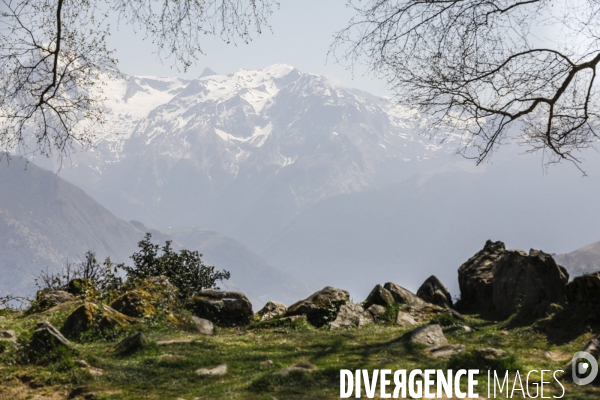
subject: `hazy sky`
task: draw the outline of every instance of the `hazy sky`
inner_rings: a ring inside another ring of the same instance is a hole
[[[172,59],[161,63],[153,52],[157,49],[148,41],[143,41],[142,35],[135,35],[129,27],[123,26],[113,32],[108,44],[117,50],[121,70],[125,73],[133,75],[174,76],[194,78],[200,75],[205,67],[209,67],[219,73],[228,73],[243,69],[259,69],[277,63],[289,64],[304,72],[321,74],[333,81],[344,86],[359,88],[378,95],[388,95],[384,81],[375,78],[371,75],[365,75],[366,68],[360,65],[353,78],[352,73],[332,60],[327,60],[327,53],[335,32],[345,27],[354,13],[346,7],[346,0],[285,0],[271,18],[272,33],[267,30],[263,34],[256,36],[250,44],[227,45],[218,38],[207,36],[204,44],[205,56],[201,56],[196,65],[184,74],[171,67]]]

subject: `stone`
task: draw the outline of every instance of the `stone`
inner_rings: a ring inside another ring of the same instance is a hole
[[[396,325],[401,326],[409,326],[418,325],[418,323],[412,316],[405,312],[401,311],[399,311],[397,316],[396,319]]]
[[[392,295],[394,299],[394,303],[399,304],[419,305],[423,305],[427,304],[426,302],[408,290],[392,282],[387,282],[389,283],[385,283],[384,288],[388,290]]]
[[[494,313],[500,318],[506,318],[518,311],[520,317],[537,319],[544,316],[552,303],[562,304],[566,301],[566,287],[569,277],[567,271],[562,267],[557,265],[551,256],[541,251],[532,249],[528,254],[519,250],[507,250],[494,262],[493,297]]]
[[[492,348],[482,348],[474,350],[474,353],[477,354],[486,359],[493,360],[493,359],[502,358],[508,356],[507,352],[503,350]]]
[[[60,346],[64,346],[71,349],[74,345],[67,339],[51,324],[47,321],[43,321],[35,324],[35,329],[31,338],[30,346],[38,352],[52,350]]]
[[[195,371],[196,375],[207,376],[221,376],[226,374],[227,372],[227,366],[226,364],[222,364],[212,369],[201,368]]]
[[[62,326],[61,331],[64,335],[72,337],[76,336],[90,329],[93,325],[98,309],[98,305],[88,302],[86,302],[73,311],[67,318]]]
[[[133,322],[134,319],[118,312],[110,307],[105,305],[102,306],[102,313],[98,313],[99,306],[89,302],[85,302],[68,316],[61,329],[61,332],[68,337],[76,337],[82,333],[88,331],[95,325],[103,329],[108,329],[117,326],[125,326]]]
[[[363,303],[364,307],[368,308],[372,305],[378,305],[383,307],[387,307],[394,304],[394,298],[391,292],[390,292],[379,284],[377,284],[372,290],[365,301]]]
[[[16,335],[14,331],[10,330],[3,330],[5,331],[0,331],[0,340],[11,341],[16,341]]]
[[[367,308],[367,312],[369,312],[373,318],[374,320],[378,320],[382,318],[385,314],[386,312],[386,308],[382,306],[377,304],[374,304]]]
[[[481,250],[459,267],[458,272],[459,285],[461,296],[459,304],[457,305],[459,310],[467,312],[484,313],[493,311],[494,306],[492,301],[493,293],[493,268],[495,263],[505,251],[505,245],[502,241],[493,242],[489,239],[482,250]]]
[[[117,311],[125,315],[136,318],[153,316],[157,311],[152,303],[153,301],[152,295],[148,291],[141,289],[137,289],[135,290],[129,291],[120,296],[111,303],[110,306]]]
[[[350,297],[347,291],[328,286],[323,289],[314,293],[307,298],[296,303],[289,307],[286,315],[306,315],[308,322],[318,328],[326,324],[335,320],[342,305],[346,304],[350,302]]]
[[[453,302],[450,294],[448,290],[445,286],[436,276],[432,275],[421,285],[417,292],[417,296],[429,303],[443,307],[448,308],[452,308]]]
[[[334,330],[336,329],[354,327],[361,327],[374,320],[370,314],[371,313],[366,312],[361,305],[353,303],[348,303],[341,306],[335,320],[329,324],[330,328]]]
[[[282,317],[270,319],[260,322],[253,326],[253,328],[270,328],[287,327],[291,327],[299,323],[308,323],[306,315],[293,315],[295,316]]]
[[[274,366],[274,364],[272,360],[267,360],[262,362],[259,364],[263,367],[269,367],[269,368]]]
[[[79,296],[85,294],[90,290],[93,290],[93,286],[89,280],[90,279],[81,279],[77,278],[72,280],[68,282],[67,287],[67,291],[71,294],[75,296]]]
[[[576,277],[566,285],[566,297],[570,305],[600,305],[600,272],[596,272]]]
[[[124,339],[115,346],[107,351],[110,353],[119,353],[123,354],[132,353],[139,350],[147,345],[148,341],[145,335],[141,332],[138,332]]]
[[[454,355],[465,352],[466,350],[466,346],[461,344],[456,345],[446,345],[442,346],[432,347],[427,350],[428,355],[434,358],[449,358]]]
[[[193,297],[187,306],[191,309],[192,313],[198,317],[209,320],[219,326],[228,327],[248,325],[252,320],[254,313],[253,314],[252,305],[248,299],[243,293],[237,292],[223,292],[212,289],[205,289]]]
[[[214,333],[214,327],[212,322],[205,319],[194,316],[192,316],[191,319],[197,330],[200,334],[207,335],[213,335]]]
[[[589,353],[593,358],[597,360],[600,355],[600,335],[593,338],[586,342],[581,351]],[[564,372],[562,376],[568,377],[572,377],[572,359],[562,368]]]
[[[447,340],[443,333],[441,326],[437,324],[432,324],[419,327],[413,331],[409,339],[411,343],[422,344],[431,347],[442,346],[448,344]]]
[[[472,333],[473,331],[473,329],[471,327],[467,326],[453,326],[446,329],[445,330],[446,333],[457,332]]]
[[[56,290],[44,289],[37,292],[36,297],[36,301],[34,307],[36,312],[44,311],[51,308],[63,303],[69,302],[75,300],[75,297],[71,294],[65,291],[61,290]]]
[[[261,310],[256,313],[261,321],[274,318],[286,314],[287,308],[282,302],[269,301]]]
[[[301,361],[290,367],[283,369],[272,374],[275,376],[286,376],[290,374],[290,372],[296,371],[305,372],[311,372],[317,369],[317,367],[309,362],[307,361]]]

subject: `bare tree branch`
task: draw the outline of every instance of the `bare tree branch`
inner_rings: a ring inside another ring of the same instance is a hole
[[[419,110],[428,117],[430,135],[460,134],[463,139],[459,152],[479,162],[486,160],[499,145],[515,140],[527,146],[529,151],[545,151],[552,162],[563,160],[578,161],[577,152],[596,145],[599,115],[596,80],[596,69],[600,61],[600,2],[592,0],[552,8],[549,0],[373,0],[357,3],[348,1],[358,14],[343,31],[339,31],[329,53],[335,60],[352,68],[364,61],[371,70],[386,78],[400,103]],[[543,38],[551,30],[556,32],[552,40]]]

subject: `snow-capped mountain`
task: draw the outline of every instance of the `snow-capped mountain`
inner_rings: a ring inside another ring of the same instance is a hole
[[[122,217],[141,220],[156,226],[203,226],[226,233],[254,247],[260,248],[272,234],[282,227],[304,207],[338,194],[359,192],[371,187],[387,185],[406,175],[416,173],[422,161],[435,158],[441,148],[424,137],[416,135],[420,122],[412,114],[389,101],[363,92],[334,86],[322,76],[301,72],[290,66],[278,64],[261,70],[240,70],[234,74],[219,75],[207,69],[199,79],[187,80],[172,78],[130,77],[126,80],[106,82],[108,127],[91,151],[78,153],[73,158],[73,168],[63,167],[62,176],[84,188],[103,204]]]

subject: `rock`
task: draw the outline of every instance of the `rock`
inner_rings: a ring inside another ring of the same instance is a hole
[[[466,350],[466,346],[461,344],[456,345],[449,345],[433,347],[428,349],[427,351],[430,356],[434,358],[449,358],[454,355],[465,352]]]
[[[90,290],[93,290],[93,286],[88,279],[73,279],[67,283],[67,291],[71,294],[77,296],[85,294]]]
[[[148,291],[140,289],[129,291],[120,296],[111,303],[110,306],[117,311],[128,316],[137,318],[144,317],[150,317],[156,314],[156,310],[152,303],[153,297]]]
[[[144,347],[149,343],[146,337],[142,332],[138,332],[124,339],[115,346],[107,351],[110,353],[119,353],[123,354],[132,353]]]
[[[372,305],[378,305],[383,307],[387,307],[394,304],[394,298],[391,292],[390,292],[379,284],[377,284],[372,290],[365,301],[363,303],[364,307],[368,308]]]
[[[35,311],[38,312],[46,310],[56,306],[60,304],[72,301],[76,298],[73,295],[65,291],[61,290],[56,290],[44,289],[37,292],[35,305],[34,306]]]
[[[412,317],[417,323],[421,323],[429,320],[435,316],[440,315],[438,314],[448,313],[449,309],[447,309],[427,303],[424,303],[420,305],[410,305],[402,308],[400,311],[405,313]]]
[[[398,304],[421,305],[425,305],[426,302],[411,292],[404,288],[392,282],[389,282],[384,285],[384,288],[388,290],[391,293],[395,303]]]
[[[396,325],[401,326],[408,326],[417,325],[418,323],[412,316],[405,312],[401,311],[399,311],[397,316],[396,319]]]
[[[323,289],[313,294],[307,298],[296,303],[288,308],[287,315],[306,315],[308,322],[317,328],[335,320],[342,305],[349,303],[350,297],[347,291],[328,286]]]
[[[598,359],[600,355],[600,335],[591,339],[585,344],[581,350],[582,351],[590,354],[594,359]],[[572,377],[572,359],[562,368],[564,372],[562,376],[568,377]]]
[[[290,372],[295,371],[307,372],[311,372],[317,369],[317,367],[309,362],[307,361],[301,361],[290,367],[283,369],[272,374],[275,376],[285,376],[289,375]]]
[[[134,319],[122,314],[108,306],[103,305],[101,314],[97,313],[99,308],[95,303],[85,302],[68,316],[61,329],[61,332],[68,337],[76,337],[82,333],[88,331],[95,325],[103,329],[108,329],[117,326],[125,326],[134,321]]]
[[[377,304],[374,304],[367,308],[367,312],[369,312],[373,318],[374,320],[378,320],[382,318],[385,314],[386,312],[386,308],[382,306]]]
[[[566,296],[570,305],[574,305],[576,304],[581,305],[583,304],[596,305],[600,304],[600,272],[596,272],[576,277],[566,285]]]
[[[35,325],[35,329],[30,342],[30,347],[37,352],[43,352],[53,350],[60,346],[64,346],[71,349],[74,345],[67,339],[51,324],[46,320]]]
[[[178,305],[178,298],[179,292],[177,288],[170,283],[169,279],[165,276],[155,276],[142,280],[138,286],[150,294],[151,300],[154,307],[166,310],[169,310]]]
[[[287,312],[287,307],[283,303],[271,301],[269,301],[261,310],[256,313],[260,318],[261,321],[273,318],[279,316],[283,315]]]
[[[426,345],[429,347],[442,346],[448,344],[447,340],[444,335],[440,325],[436,324],[426,325],[418,328],[413,331],[410,337],[410,342],[420,344]]]
[[[493,242],[488,240],[482,250],[477,253],[462,265],[458,268],[458,277],[461,296],[459,305],[459,309],[467,312],[484,313],[489,312],[493,310],[493,268],[495,263],[505,251],[505,246],[503,242]]]
[[[473,329],[468,326],[453,326],[446,329],[446,333],[457,332],[473,333]]]
[[[447,288],[443,284],[436,276],[432,275],[421,285],[417,292],[417,296],[429,303],[443,307],[447,308],[451,308],[453,304],[451,296]]]
[[[538,318],[546,316],[546,312],[552,303],[562,304],[566,301],[565,291],[568,280],[568,274],[564,268],[557,265],[551,256],[541,251],[532,249],[528,254],[519,250],[507,250],[494,262],[493,297],[494,311],[499,318],[506,318],[513,314],[519,309],[519,316],[529,318]]]
[[[263,321],[260,322],[253,326],[253,328],[266,328],[287,327],[291,327],[298,323],[298,322],[303,323],[307,323],[306,315],[296,315],[292,316],[275,318]],[[287,333],[287,331],[284,332]]]
[[[227,366],[226,364],[222,364],[212,369],[209,369],[201,368],[195,371],[196,375],[207,376],[221,376],[226,374],[227,372]]]
[[[219,326],[229,327],[247,325],[252,321],[254,315],[251,304],[247,297],[242,293],[238,292],[223,292],[212,289],[205,289],[191,299],[189,306],[193,314],[201,318],[207,319]]]
[[[353,327],[361,327],[374,320],[370,314],[371,313],[366,312],[361,305],[353,303],[348,303],[341,306],[335,320],[329,323],[330,329],[334,329]]]
[[[66,319],[61,330],[64,335],[72,337],[76,336],[90,329],[93,325],[98,309],[98,305],[88,302],[86,302],[73,311]]]
[[[118,326],[125,326],[135,322],[135,319],[119,312],[107,305],[103,305],[103,310],[101,316],[100,323],[100,327],[104,329],[112,328]]]
[[[492,348],[482,348],[474,350],[474,353],[479,355],[484,358],[492,360],[498,358],[506,357],[508,354],[506,351],[498,349]]]
[[[4,331],[0,331],[0,340],[12,341],[16,341],[16,335],[14,331],[10,330],[6,330]]]
[[[260,363],[260,365],[264,367],[273,367],[274,365],[273,361],[271,360],[267,360]]]
[[[213,335],[214,333],[214,327],[212,322],[192,315],[191,319],[200,334],[207,335]]]

